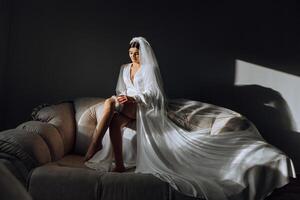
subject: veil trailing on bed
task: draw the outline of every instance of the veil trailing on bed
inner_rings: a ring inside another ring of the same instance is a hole
[[[223,199],[264,199],[274,188],[282,186],[288,182],[290,176],[294,177],[295,173],[292,162],[285,154],[265,141],[252,123],[240,114],[225,108],[201,102],[184,99],[168,100],[168,104],[163,88],[163,84],[156,58],[148,41],[142,37],[135,37],[130,41],[140,43],[140,70],[136,72],[134,82],[130,82],[130,64],[125,64],[121,68],[116,89],[117,96],[123,94],[134,97],[137,101],[136,130],[137,141],[136,162],[136,173],[149,173],[167,182],[175,189],[189,196],[199,197],[216,200]]]

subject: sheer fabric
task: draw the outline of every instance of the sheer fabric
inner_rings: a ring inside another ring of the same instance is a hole
[[[274,188],[282,186],[289,182],[289,177],[295,177],[295,171],[291,159],[278,149],[266,142],[252,123],[238,113],[222,107],[186,99],[179,99],[166,101],[158,65],[150,45],[145,38],[138,37],[131,40],[140,42],[141,69],[135,74],[133,83],[130,79],[130,63],[122,65],[116,90],[117,95],[123,94],[134,97],[138,103],[136,122],[136,131],[131,131],[131,136],[136,135],[136,148],[129,148],[134,142],[124,148],[123,156],[131,155],[131,159],[125,160],[125,165],[131,164],[136,166],[135,173],[149,173],[167,182],[175,189],[189,196],[211,199],[264,199]],[[97,152],[92,159],[85,163],[88,167],[109,171],[113,160],[112,152],[104,150]],[[102,144],[111,150],[109,138],[107,133]]]

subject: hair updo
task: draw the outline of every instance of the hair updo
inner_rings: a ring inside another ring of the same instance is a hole
[[[140,48],[140,44],[137,42],[133,42],[129,44],[129,48],[135,48],[139,49]]]

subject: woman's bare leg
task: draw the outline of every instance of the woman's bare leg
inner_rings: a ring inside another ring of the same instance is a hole
[[[104,104],[104,108],[100,122],[97,125],[94,131],[92,138],[92,140],[90,144],[84,159],[85,161],[90,159],[96,152],[102,149],[102,140],[104,136],[112,118],[114,114],[114,100],[115,99],[109,98],[105,100]]]
[[[110,136],[114,153],[116,166],[115,167],[112,171],[115,172],[124,172],[125,170],[123,159],[122,150],[123,149],[122,144],[122,136],[121,132],[122,128],[128,124],[131,120],[131,119],[121,114],[115,114],[112,119],[109,128]]]
[[[113,170],[113,172],[124,172],[125,170],[123,159],[123,154],[122,149],[123,151],[122,140],[122,136],[121,131],[123,127],[127,125],[130,121],[135,120],[136,110],[136,104],[130,103],[125,103],[122,112],[114,115],[112,119],[109,127],[110,129],[110,136],[112,144],[115,157],[116,166]]]

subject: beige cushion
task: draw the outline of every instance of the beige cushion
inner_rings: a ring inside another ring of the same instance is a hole
[[[79,98],[74,101],[74,105],[76,113],[75,112],[76,126],[76,139],[74,152],[78,154],[83,155],[85,154],[89,145],[94,131],[97,124],[100,120],[102,115],[103,108],[103,104],[105,100],[104,98]]]
[[[74,111],[72,103],[66,102],[68,103],[60,103],[58,104],[45,107],[38,111],[34,117],[38,120],[40,121],[49,123],[53,125],[58,131],[61,136],[64,146],[64,154],[66,154],[72,151],[74,146],[75,138],[75,126]]]
[[[48,146],[51,155],[52,161],[58,160],[64,156],[64,145],[63,140],[60,133],[59,133],[58,129],[56,129],[54,125],[45,122],[37,121],[29,121],[19,125],[16,129],[25,130],[29,132],[32,132],[40,135]]]

